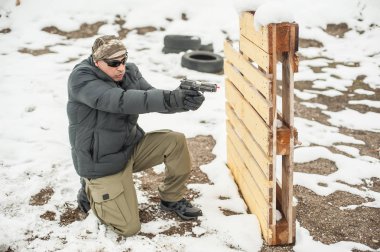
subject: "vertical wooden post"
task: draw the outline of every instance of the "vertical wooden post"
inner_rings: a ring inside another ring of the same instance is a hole
[[[295,53],[295,38],[296,34],[295,27],[291,25],[290,29],[289,44],[289,51],[283,52],[282,71],[282,113],[283,121],[286,123],[290,130],[291,135],[289,145],[289,153],[282,156],[282,184],[281,207],[284,215],[288,222],[288,241],[293,241],[295,235],[293,230],[294,228],[295,220],[293,212],[293,162],[294,142],[293,130],[294,126],[294,81],[293,76],[294,74],[293,65]]]
[[[269,47],[272,52],[270,59],[271,61],[269,65],[271,66],[269,72],[272,76],[271,93],[269,99],[271,100],[273,108],[272,113],[272,118],[271,123],[272,121],[271,127],[272,126],[271,130],[272,134],[271,142],[272,148],[272,157],[270,157],[272,162],[272,169],[271,173],[273,178],[271,182],[272,184],[272,188],[276,188],[276,160],[277,146],[276,142],[277,134],[277,108],[276,110],[277,104],[277,83],[276,79],[277,69],[277,57],[276,50],[277,40],[276,25],[269,25],[268,29],[271,36],[269,42]],[[273,223],[270,228],[273,234],[272,244],[269,245],[274,245],[276,242],[277,231],[276,226],[276,190],[272,190],[272,198],[274,199],[271,204],[272,204],[272,209],[271,216],[272,214]]]

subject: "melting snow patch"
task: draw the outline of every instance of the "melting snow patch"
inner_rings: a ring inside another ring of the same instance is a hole
[[[373,95],[376,93],[374,92],[369,90],[361,89],[357,89],[353,91],[358,94],[369,95]]]
[[[380,132],[380,114],[372,112],[361,113],[357,111],[350,109],[346,109],[337,112],[325,111],[321,111],[325,114],[330,116],[329,122],[336,126],[354,129],[356,130],[360,130],[376,132]]]
[[[354,104],[365,105],[369,107],[371,107],[380,108],[380,101],[368,100],[352,100],[348,102],[350,103],[348,104]]]

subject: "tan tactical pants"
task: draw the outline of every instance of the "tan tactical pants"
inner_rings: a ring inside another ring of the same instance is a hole
[[[124,170],[116,174],[96,179],[86,180],[86,192],[90,202],[91,208],[95,214],[103,223],[113,227],[114,231],[125,236],[130,236],[135,234],[140,230],[141,226],[139,218],[138,203],[134,185],[131,173],[140,171],[162,163],[166,165],[164,182],[158,188],[161,199],[168,201],[177,201],[183,198],[186,190],[185,183],[189,175],[191,167],[190,157],[186,141],[184,134],[167,130],[148,132],[142,139],[136,147],[132,156],[128,162]]]

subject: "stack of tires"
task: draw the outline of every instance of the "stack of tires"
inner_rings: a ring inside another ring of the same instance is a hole
[[[162,50],[163,53],[176,53],[185,52],[182,56],[181,61],[181,65],[184,67],[201,72],[212,73],[220,73],[223,69],[223,59],[220,55],[213,53],[213,44],[202,45],[200,38],[196,36],[178,35],[166,35],[164,38],[164,47]],[[187,52],[187,51],[191,50],[191,52]]]

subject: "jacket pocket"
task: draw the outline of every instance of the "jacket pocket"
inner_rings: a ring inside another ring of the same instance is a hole
[[[93,161],[94,159],[94,147],[95,139],[95,135],[93,132],[91,139],[89,151],[90,155],[92,159]]]
[[[131,212],[124,194],[127,193],[124,188],[121,182],[116,183],[112,183],[105,185],[89,185],[89,187],[94,204],[93,209],[95,213],[101,221],[112,226],[116,228],[127,225],[131,220]]]
[[[98,162],[99,152],[99,134],[96,132],[94,132],[91,141],[90,150],[90,154],[94,162]]]

